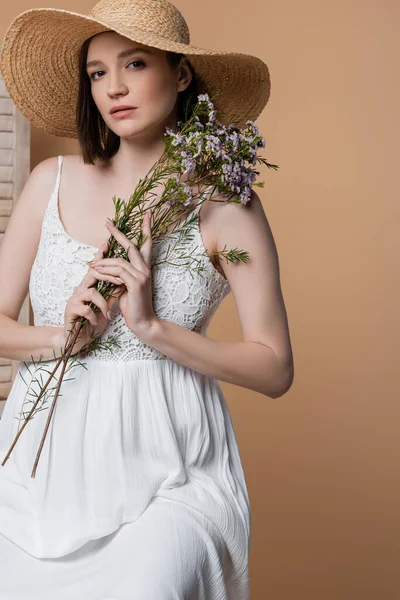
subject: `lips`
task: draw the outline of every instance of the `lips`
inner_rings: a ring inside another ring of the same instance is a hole
[[[117,106],[111,107],[110,114],[115,114],[113,113],[118,112],[124,110],[130,110],[136,108],[136,107],[125,105],[121,105]]]

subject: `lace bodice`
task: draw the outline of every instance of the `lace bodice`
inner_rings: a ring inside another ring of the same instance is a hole
[[[157,316],[204,335],[213,316],[221,302],[231,289],[229,283],[215,267],[207,255],[200,232],[199,217],[200,205],[191,212],[186,220],[194,221],[189,238],[185,239],[184,254],[194,254],[202,268],[201,272],[189,270],[182,258],[182,246],[174,250],[173,234],[168,234],[152,243],[152,273],[153,307]],[[56,183],[44,215],[38,250],[32,266],[29,284],[29,292],[36,326],[63,326],[65,306],[74,290],[83,278],[88,268],[88,262],[94,258],[98,248],[79,242],[67,234],[60,219],[58,204],[58,192],[60,184],[63,156],[59,156]],[[118,361],[153,359],[166,359],[165,355],[143,342],[129,329],[116,301],[112,311],[113,317],[102,335],[104,339],[111,335],[118,335],[119,347],[113,347],[112,352],[104,348],[86,355],[95,359]],[[168,262],[161,262],[168,256]]]

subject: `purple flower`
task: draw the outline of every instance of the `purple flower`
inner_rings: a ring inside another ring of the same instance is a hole
[[[246,127],[242,129],[234,123],[224,125],[217,117],[217,113],[208,93],[202,93],[197,96],[198,103],[193,110],[192,117],[185,123],[179,122],[179,129],[176,133],[167,127],[165,135],[167,140],[169,155],[178,171],[187,175],[193,175],[194,182],[198,176],[213,184],[220,193],[230,196],[237,194],[244,205],[250,200],[252,185],[256,181],[258,173],[254,168],[259,160],[265,163],[266,161],[257,155],[258,148],[265,148],[265,139],[259,135],[259,130],[256,124],[250,120],[246,120]],[[185,206],[191,202],[188,196]]]

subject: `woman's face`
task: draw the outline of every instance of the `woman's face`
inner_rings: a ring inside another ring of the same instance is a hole
[[[168,63],[165,52],[128,39],[114,32],[104,32],[94,37],[89,44],[87,59],[87,73],[90,78],[93,99],[105,122],[112,131],[122,138],[136,137],[144,134],[148,136],[150,132],[157,135],[163,134],[166,126],[174,127],[176,123],[176,109],[177,93],[189,86],[191,75],[189,69],[172,69]],[[125,105],[136,107],[134,111],[118,119],[109,112],[114,105]],[[97,64],[90,64],[95,60]]]

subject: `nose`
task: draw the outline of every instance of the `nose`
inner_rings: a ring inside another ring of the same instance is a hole
[[[121,95],[125,95],[130,91],[126,85],[123,81],[121,75],[117,72],[113,72],[115,73],[110,73],[109,79],[108,94],[110,98]]]

